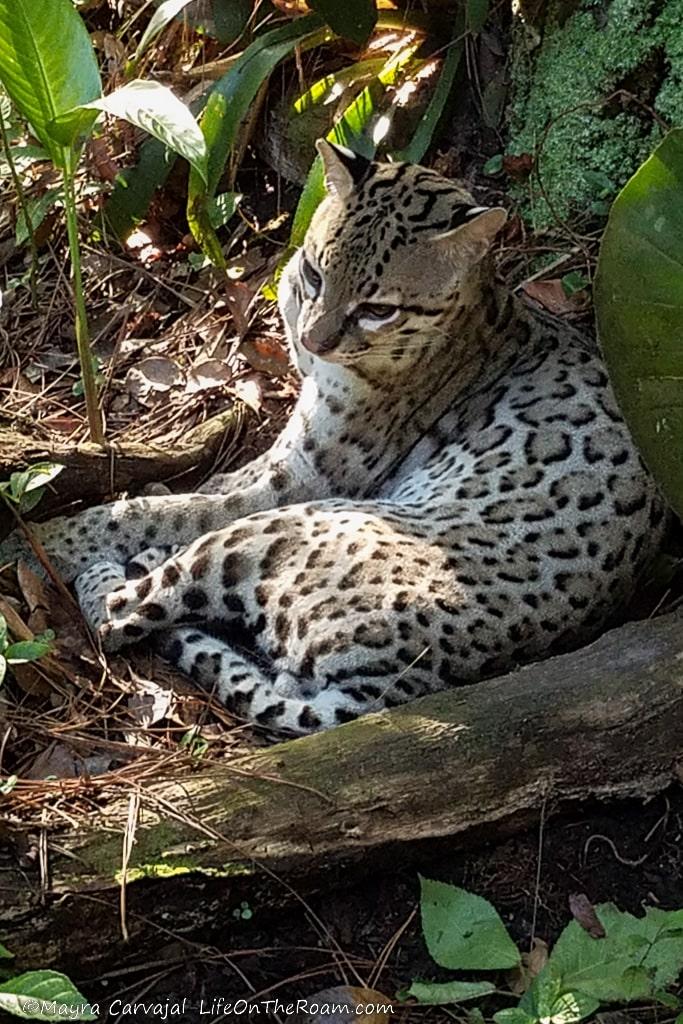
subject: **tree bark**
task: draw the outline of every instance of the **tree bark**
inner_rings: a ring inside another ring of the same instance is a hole
[[[218,897],[224,927],[226,899],[238,887],[272,879],[272,871],[304,890],[318,874],[363,860],[364,868],[387,856],[406,855],[417,841],[449,837],[457,846],[530,824],[544,807],[546,813],[592,797],[609,799],[652,795],[680,777],[683,732],[683,616],[674,614],[613,630],[591,646],[484,683],[429,696],[395,710],[369,716],[328,732],[258,751],[235,764],[201,767],[194,773],[183,763],[173,776],[142,786],[127,892],[128,932],[142,944],[154,938],[154,922],[172,919],[206,926],[211,915],[209,891]],[[36,873],[11,869],[0,876],[0,917],[3,942],[25,962],[42,966],[84,964],[121,943],[117,884],[132,789],[127,789],[76,828],[60,827],[49,833],[50,889],[41,895]]]
[[[34,427],[34,434],[21,432],[10,426],[0,426],[0,480],[6,480],[11,473],[38,462],[49,461],[63,464],[65,469],[46,492],[39,506],[40,517],[86,497],[90,505],[110,500],[122,492],[130,490],[137,494],[146,483],[171,480],[178,481],[182,489],[190,490],[237,438],[242,424],[242,406],[238,404],[226,412],[207,421],[189,432],[181,446],[171,449],[162,446],[133,443],[109,444],[103,449],[89,442],[76,446],[55,439],[53,434],[43,439]],[[0,536],[13,527],[11,515],[0,507]]]

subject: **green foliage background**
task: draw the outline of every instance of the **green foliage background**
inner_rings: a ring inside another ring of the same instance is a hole
[[[538,170],[543,188],[534,177],[515,190],[530,223],[538,229],[598,203],[595,212],[607,212],[603,201],[611,199],[662,138],[667,126],[683,125],[683,0],[583,0],[568,19],[564,0],[549,0],[540,44],[535,30],[516,19],[513,43],[509,154],[538,153]],[[619,88],[636,98],[612,96]]]

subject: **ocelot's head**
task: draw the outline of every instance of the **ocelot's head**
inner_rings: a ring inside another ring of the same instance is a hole
[[[459,185],[424,167],[403,163],[374,163],[323,140],[317,144],[323,162],[327,195],[315,213],[302,246],[289,263],[282,276],[279,299],[294,353],[304,371],[311,367],[310,354],[329,362],[396,371],[412,367],[430,347],[445,343],[455,329],[454,321],[480,300],[481,263],[507,216],[502,208],[481,208]]]

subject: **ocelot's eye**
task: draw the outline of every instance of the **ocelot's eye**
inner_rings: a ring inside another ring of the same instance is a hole
[[[302,254],[300,262],[300,269],[303,282],[306,293],[309,298],[315,298],[320,291],[323,283],[322,276],[312,265],[306,256]]]
[[[398,307],[390,304],[376,303],[365,303],[357,307],[356,311],[358,319],[360,325],[375,328],[393,321],[398,318],[400,311]]]
[[[359,313],[364,316],[370,316],[376,319],[385,319],[396,312],[396,307],[388,304],[378,304],[366,303],[359,307]]]

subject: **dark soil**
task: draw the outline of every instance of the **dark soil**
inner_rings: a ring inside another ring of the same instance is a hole
[[[121,1021],[152,1024],[165,1012],[179,1024],[194,1024],[198,1021],[286,1019],[282,1005],[310,997],[328,986],[369,984],[390,999],[414,978],[446,980],[448,976],[431,962],[420,933],[419,906],[419,874],[464,886],[493,902],[520,948],[527,951],[534,936],[552,944],[570,919],[569,895],[582,892],[595,904],[611,901],[638,916],[649,905],[671,910],[683,906],[683,791],[679,787],[645,804],[634,800],[607,807],[596,804],[547,821],[544,826],[465,853],[445,841],[416,852],[412,861],[389,864],[357,881],[350,872],[308,898],[305,907],[292,901],[279,911],[260,904],[256,895],[245,908],[240,899],[226,894],[225,882],[207,886],[201,895],[213,909],[211,925],[199,934],[185,934],[181,922],[169,921],[167,934],[160,934],[158,955],[141,957],[135,951],[118,963],[107,963],[98,977],[78,977],[79,986],[93,1002],[99,1002],[103,1020],[116,1020],[125,1003],[139,1003],[120,1016]],[[396,1005],[393,1016],[396,1021],[428,1019],[435,1024],[464,1016],[463,1008],[422,1008]],[[673,1015],[662,1008],[640,1007],[628,1014],[632,1020],[654,1019],[665,1021]],[[482,1005],[485,1014],[515,1002],[513,997]],[[239,1004],[227,1013],[221,998],[228,1004],[244,1000],[253,1005],[250,1013]],[[388,944],[398,938],[378,975]],[[252,911],[249,920],[235,920],[236,913]]]

